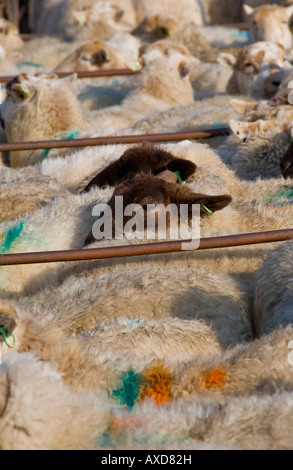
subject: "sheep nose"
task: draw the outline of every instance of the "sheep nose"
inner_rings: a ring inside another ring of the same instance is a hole
[[[277,91],[282,81],[283,77],[283,73],[282,71],[278,71],[270,74],[265,81],[264,86],[265,91],[265,95],[269,98],[273,96]]]

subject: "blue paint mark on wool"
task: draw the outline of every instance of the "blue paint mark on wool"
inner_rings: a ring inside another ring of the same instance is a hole
[[[5,233],[5,237],[3,242],[0,246],[0,254],[2,254],[8,251],[11,247],[14,242],[18,240],[23,230],[23,222],[21,222],[21,223],[15,226],[10,229]]]
[[[145,381],[143,374],[137,374],[134,370],[130,370],[122,373],[121,384],[120,388],[113,391],[112,394],[113,397],[119,400],[119,405],[126,405],[130,409],[133,407],[140,394],[140,385]]]
[[[18,61],[17,66],[21,67],[24,66],[31,66],[36,68],[40,68],[44,67],[44,65],[32,62],[33,61],[26,61],[24,62],[19,62]]]
[[[74,131],[67,133],[62,136],[60,140],[71,140],[76,138],[80,133],[79,131]],[[51,149],[44,149],[41,154],[41,156],[42,158],[46,158],[48,155]]]
[[[268,203],[274,206],[278,206],[291,205],[293,204],[293,187],[288,187],[282,186],[275,194],[266,196],[264,199],[266,203]]]
[[[238,30],[238,34],[237,32],[238,37],[239,37],[249,40],[250,36],[250,32],[245,30]]]

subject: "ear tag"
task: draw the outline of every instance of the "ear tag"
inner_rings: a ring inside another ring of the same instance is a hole
[[[85,22],[86,22],[86,18],[85,15],[82,15],[81,18],[80,18],[78,23],[80,27],[84,26]]]
[[[204,205],[202,203],[202,207],[208,215],[213,215],[213,212]]]
[[[186,184],[186,181],[183,181],[180,175],[180,172],[179,171],[175,171],[176,176],[177,174],[179,184],[183,185]]]
[[[141,65],[140,61],[136,61],[135,63],[131,68],[131,70],[136,71],[137,69],[141,67]]]
[[[2,334],[4,338],[4,340],[7,346],[12,349],[15,345],[16,343],[15,336],[12,332],[13,342],[14,342],[13,346],[11,345],[6,328],[5,327],[1,327],[0,330],[0,334]]]
[[[26,97],[29,93],[29,89],[28,88],[24,88],[21,92],[21,96]]]

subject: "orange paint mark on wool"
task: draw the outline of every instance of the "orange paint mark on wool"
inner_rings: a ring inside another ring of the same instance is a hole
[[[214,369],[205,372],[203,377],[204,381],[204,384],[205,388],[209,389],[212,387],[220,388],[224,386],[226,382],[227,377],[227,373],[224,370],[220,369]]]
[[[152,398],[156,405],[160,405],[168,403],[172,399],[171,392],[171,376],[167,369],[163,367],[158,367],[143,372],[146,382],[143,387],[140,395],[140,399],[143,400],[148,397]]]
[[[111,425],[112,429],[115,428],[127,428],[133,430],[138,428],[141,427],[143,423],[141,418],[139,417],[135,417],[127,416],[128,415],[120,417],[112,418]]]

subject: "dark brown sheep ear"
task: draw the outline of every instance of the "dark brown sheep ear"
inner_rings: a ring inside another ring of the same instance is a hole
[[[219,196],[202,196],[200,199],[201,210],[200,211],[201,215],[211,215],[215,212],[223,209],[227,206],[232,202],[232,197],[228,195],[221,195]]]
[[[180,176],[183,181],[187,180],[187,178],[195,173],[197,167],[194,163],[188,160],[183,159],[179,158],[173,158],[167,165],[167,169],[174,172],[177,171],[180,173]]]
[[[229,205],[232,201],[231,196],[227,195],[212,196],[194,193],[187,187],[183,186],[179,196],[177,200],[179,204],[188,204],[189,208],[189,213],[191,216],[192,205],[200,205],[200,215],[213,215],[213,213],[222,209]]]

